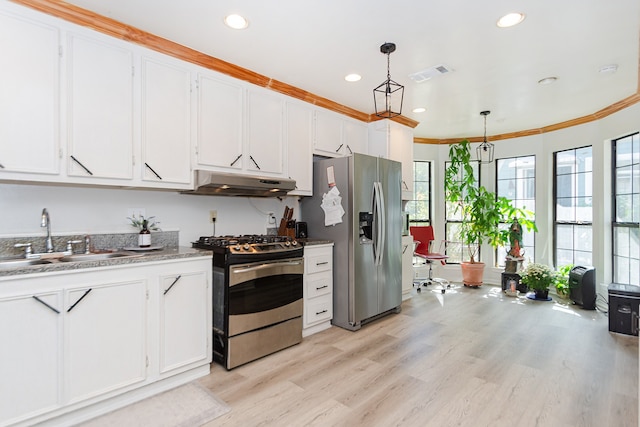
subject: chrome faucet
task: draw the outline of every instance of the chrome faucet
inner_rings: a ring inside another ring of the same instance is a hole
[[[45,245],[45,249],[47,253],[54,253],[54,248],[51,236],[50,219],[48,211],[45,207],[42,212],[41,223],[41,227],[46,227],[47,233]]]

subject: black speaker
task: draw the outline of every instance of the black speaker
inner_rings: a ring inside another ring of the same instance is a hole
[[[584,309],[595,310],[596,306],[595,267],[575,266],[570,270],[569,277],[570,299],[575,303],[582,306]]]
[[[296,222],[295,228],[296,234],[296,238],[306,238],[308,237],[307,224],[306,222]]]

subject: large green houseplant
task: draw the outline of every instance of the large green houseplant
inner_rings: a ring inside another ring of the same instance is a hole
[[[459,143],[451,145],[449,151],[449,164],[445,172],[445,197],[461,220],[455,238],[467,248],[469,264],[480,264],[483,271],[484,264],[479,262],[478,258],[480,247],[483,243],[487,243],[494,247],[505,246],[510,243],[510,234],[509,227],[501,227],[500,224],[509,224],[516,220],[526,229],[537,231],[535,223],[531,218],[533,214],[525,208],[515,207],[510,200],[504,197],[497,197],[495,193],[489,191],[483,186],[478,185],[472,164],[476,161],[471,159],[470,142],[465,139]],[[465,278],[465,262],[463,262],[463,280],[465,284],[476,286],[482,283],[482,270],[480,274],[480,281]],[[480,265],[474,268],[479,269]]]

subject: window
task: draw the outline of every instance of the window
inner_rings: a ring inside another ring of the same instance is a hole
[[[413,199],[407,202],[405,206],[405,211],[409,213],[409,220],[412,225],[430,225],[431,211],[431,163],[427,161],[414,161],[413,166],[414,184]]]
[[[461,216],[460,212],[456,212],[456,205],[445,200],[445,240],[452,242],[457,242],[457,232],[461,222]],[[465,245],[457,244],[448,244],[446,253],[448,256],[447,263],[452,264],[460,263],[469,259],[468,251]],[[476,162],[472,162],[473,172],[477,186],[480,186],[479,169],[479,164]],[[445,168],[448,168],[449,163],[448,160],[445,164]],[[461,180],[462,176],[458,178]]]
[[[554,199],[555,203],[554,216],[554,260],[556,268],[569,264],[580,265],[592,265],[592,149],[591,146],[567,150],[554,153]]]
[[[613,282],[623,284],[640,284],[640,138],[638,133],[613,141],[613,161],[612,176],[613,211],[612,229],[613,241]]]
[[[504,197],[512,201],[513,206],[519,208],[524,208],[533,212],[535,217],[535,156],[525,156],[500,159],[496,160],[496,192],[498,197]],[[523,256],[528,260],[534,262],[534,240],[535,232],[526,230],[523,226],[523,241],[521,244],[524,251]],[[500,267],[504,267],[508,248],[502,247],[498,247],[496,254],[496,264]],[[510,224],[506,223],[500,226],[506,229]]]

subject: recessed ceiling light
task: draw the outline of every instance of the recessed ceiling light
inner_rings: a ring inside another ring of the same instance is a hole
[[[415,113],[421,113],[426,111],[426,108],[422,107],[418,107],[411,110]]]
[[[226,16],[224,19],[225,24],[229,27],[233,29],[244,29],[248,27],[248,21],[243,17],[237,14],[233,14]]]
[[[356,82],[360,80],[361,80],[361,76],[359,74],[355,74],[355,73],[353,74],[349,74],[344,77],[345,80],[349,82]]]
[[[539,84],[544,85],[548,85],[554,83],[556,80],[557,82],[557,77],[551,76],[552,77],[547,77],[542,79],[538,81]]]
[[[522,13],[515,12],[513,13],[509,13],[503,16],[498,20],[496,25],[501,28],[505,28],[514,26],[520,23],[525,19],[525,15]]]

